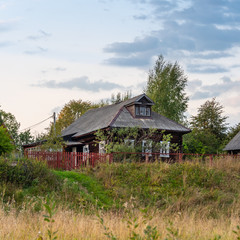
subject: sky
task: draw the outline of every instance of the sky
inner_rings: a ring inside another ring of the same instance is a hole
[[[1,109],[7,112],[11,112],[21,124],[21,131],[48,118],[55,112],[59,113],[62,107],[71,100],[81,99],[85,101],[98,102],[102,99],[109,99],[113,93],[131,91],[133,96],[141,94],[146,86],[149,72],[154,66],[157,56],[162,54],[167,62],[178,62],[188,79],[188,84],[186,92],[190,99],[188,106],[187,116],[196,115],[199,107],[208,100],[214,97],[224,108],[224,115],[228,116],[227,121],[231,127],[240,122],[240,0],[84,0],[0,0],[0,77],[1,81],[0,102]],[[30,129],[33,134],[44,132],[52,119]]]

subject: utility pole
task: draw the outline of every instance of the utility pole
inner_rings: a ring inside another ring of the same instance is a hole
[[[56,135],[56,113],[54,111],[53,116],[54,128],[54,132]]]

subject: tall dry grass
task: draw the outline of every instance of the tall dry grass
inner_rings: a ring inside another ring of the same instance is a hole
[[[149,215],[153,217],[146,219],[141,211],[131,209],[130,203],[125,211],[117,212],[110,211],[100,214],[103,219],[105,225],[113,235],[122,240],[129,239],[132,230],[128,228],[127,220],[131,220],[125,212],[130,211],[139,224],[136,231],[142,235],[147,225],[156,226],[161,240],[166,239],[170,240],[169,234],[171,230],[175,232],[178,231],[178,240],[215,240],[219,239],[223,240],[237,240],[240,235],[238,236],[233,232],[240,223],[239,212],[240,214],[240,201],[236,199],[229,210],[227,215],[222,213],[220,209],[216,209],[217,214],[215,218],[210,218],[208,213],[210,208],[217,205],[211,205],[201,206],[193,210],[190,202],[195,200],[197,196],[193,195],[185,204],[189,207],[182,211],[180,206],[187,200],[179,198],[173,205],[162,211],[150,209]],[[6,209],[6,204],[0,204],[0,240],[37,240],[39,236],[43,236],[43,240],[48,239],[47,231],[49,228],[49,223],[43,220],[44,211],[37,213],[31,210],[31,205],[27,207],[19,212],[10,204]],[[53,230],[57,232],[58,239],[67,240],[82,239],[97,240],[108,239],[104,234],[106,232],[100,222],[99,218],[95,215],[88,215],[77,213],[64,209],[59,208],[54,216]],[[203,164],[207,167],[217,169],[221,171],[228,172],[235,176],[235,180],[239,176],[240,170],[240,160],[230,157],[224,158],[215,158],[211,164],[208,160],[206,162],[194,161],[189,162],[189,164]],[[167,168],[170,166],[164,163],[162,167]],[[147,220],[145,223],[143,220]]]
[[[232,232],[240,222],[238,216],[233,215],[229,218],[221,217],[217,219],[208,219],[204,217],[200,217],[199,213],[192,213],[190,214],[186,212],[180,213],[181,212],[166,216],[164,212],[155,213],[152,219],[143,224],[144,215],[138,211],[134,215],[139,223],[139,226],[136,231],[143,235],[143,230],[147,225],[156,226],[160,234],[160,239],[166,239],[168,236],[169,232],[166,228],[170,228],[174,231],[179,230],[178,239],[187,240],[203,240],[218,239],[217,236],[220,235],[222,239],[228,240],[237,239],[237,235]],[[44,221],[43,212],[33,214],[28,211],[20,212],[16,217],[16,212],[12,209],[7,215],[1,208],[0,213],[1,228],[0,229],[0,239],[8,240],[12,239],[21,240],[32,240],[37,239],[40,235],[44,239],[48,239],[47,235],[48,223]],[[77,214],[73,212],[59,209],[54,217],[55,221],[53,225],[53,231],[57,230],[58,239],[68,240],[79,239],[89,239],[98,240],[107,238],[104,234],[104,230],[98,219],[95,215],[89,216],[81,214]],[[104,223],[118,239],[129,239],[131,231],[127,226],[128,217],[122,215],[122,214],[109,212],[102,215]],[[171,221],[172,225],[168,222]]]

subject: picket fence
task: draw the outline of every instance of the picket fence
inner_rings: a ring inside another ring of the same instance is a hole
[[[50,168],[68,170],[77,169],[88,166],[93,167],[100,163],[106,163],[110,164],[113,162],[144,162],[148,163],[157,161],[178,162],[180,163],[186,160],[189,160],[209,162],[211,165],[215,159],[219,158],[223,159],[228,157],[235,158],[240,161],[240,155],[215,154],[197,154],[175,153],[164,154],[160,153],[130,153],[122,152],[106,154],[94,153],[68,152],[48,152],[38,151],[34,152],[32,151],[30,152],[25,152],[25,157],[32,159],[36,159],[40,161],[45,161]]]
[[[94,167],[99,163],[111,163],[112,161],[112,154],[89,153],[73,152],[49,152],[37,151],[35,152],[27,152],[26,151],[25,156],[30,159],[36,159],[40,161],[44,161],[50,168],[68,170],[77,169],[88,166]]]

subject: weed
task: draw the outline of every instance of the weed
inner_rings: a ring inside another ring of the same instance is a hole
[[[240,226],[238,225],[237,224],[236,230],[233,231],[233,232],[236,236],[236,240],[240,240]]]
[[[54,218],[53,218],[57,211],[56,207],[56,203],[48,197],[46,200],[46,203],[44,205],[46,213],[47,214],[43,215],[44,219],[44,221],[48,223],[48,230],[47,228],[48,238],[50,240],[56,240],[57,238],[57,232],[59,231],[54,231],[53,229],[53,225],[55,222]],[[43,240],[43,237],[39,235],[38,240]]]

